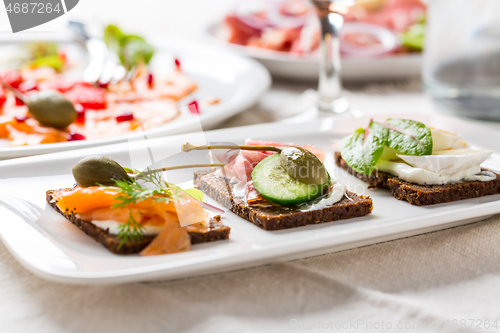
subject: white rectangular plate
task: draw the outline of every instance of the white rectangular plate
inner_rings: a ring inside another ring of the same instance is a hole
[[[32,272],[47,279],[61,282],[87,284],[112,283],[179,278],[243,268],[348,249],[463,224],[481,219],[500,212],[500,195],[496,195],[425,207],[419,207],[394,199],[387,190],[367,190],[366,184],[336,168],[330,171],[353,192],[368,194],[373,198],[374,210],[370,216],[279,231],[264,231],[229,212],[223,215],[223,222],[232,228],[229,240],[197,245],[189,252],[151,257],[113,255],[58,214],[45,203],[45,190],[72,186],[71,167],[83,156],[99,153],[115,159],[124,165],[145,166],[149,164],[149,154],[162,157],[180,152],[180,144],[187,141],[198,143],[204,140],[243,143],[246,138],[316,145],[332,152],[338,149],[339,140],[350,134],[354,129],[366,125],[369,119],[336,119],[330,118],[302,124],[268,124],[206,132],[202,135],[186,134],[149,140],[150,152],[140,156],[145,150],[144,143],[124,144],[10,160],[0,162],[0,236],[8,248],[19,261]],[[405,117],[419,120],[430,126],[462,134],[463,138],[477,146],[500,151],[499,134],[454,118],[430,115],[405,115]],[[484,165],[496,171],[500,170],[500,155],[495,153]],[[191,171],[184,170],[175,176],[179,182],[191,177]],[[382,121],[393,114],[375,117]]]

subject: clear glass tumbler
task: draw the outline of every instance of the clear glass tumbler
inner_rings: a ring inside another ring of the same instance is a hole
[[[500,0],[431,0],[429,5],[423,68],[423,82],[425,90],[433,99],[437,107],[444,111],[470,117],[494,120],[500,120]]]

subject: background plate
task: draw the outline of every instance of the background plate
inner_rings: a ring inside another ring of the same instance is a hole
[[[155,48],[157,52],[151,63],[153,71],[168,72],[173,69],[174,58],[180,58],[182,65],[183,71],[193,77],[198,85],[198,90],[179,102],[179,106],[185,106],[194,99],[201,101],[207,98],[215,97],[220,99],[222,103],[201,108],[201,116],[193,115],[188,112],[183,112],[181,116],[163,126],[146,131],[146,135],[151,138],[188,132],[198,130],[201,124],[204,130],[212,128],[226,119],[252,106],[270,86],[271,78],[266,68],[256,61],[199,43],[175,38],[150,39]],[[132,135],[124,135],[109,138],[19,147],[8,147],[6,140],[0,140],[0,159],[4,159],[62,151],[126,141]],[[0,43],[0,47],[8,51],[14,48],[14,43]],[[85,50],[75,45],[72,49],[73,53]],[[87,61],[84,54],[81,61]]]
[[[288,53],[250,47],[229,43],[217,37],[218,35],[219,23],[208,25],[207,31],[207,35],[213,42],[218,44],[239,54],[249,56],[261,62],[270,72],[274,77],[301,80],[318,80],[319,64],[318,55],[300,56]],[[421,54],[409,54],[393,55],[381,57],[363,58],[344,57],[341,61],[342,69],[342,78],[346,81],[370,81],[383,80],[406,79],[410,77],[416,77],[420,76],[422,58]]]
[[[123,165],[142,167],[150,163],[144,142],[138,142],[4,161],[0,162],[0,226],[0,236],[7,247],[24,266],[37,275],[54,281],[89,284],[171,279],[230,270],[338,251],[472,222],[500,212],[500,195],[496,195],[431,206],[419,207],[394,199],[387,190],[367,190],[367,184],[333,166],[331,158],[326,163],[331,173],[351,190],[361,194],[368,194],[373,198],[374,210],[370,216],[279,231],[265,231],[229,212],[223,215],[222,222],[232,227],[230,240],[197,245],[189,252],[151,257],[113,255],[66,220],[45,203],[45,190],[72,186],[71,167],[83,156],[98,153],[114,158]],[[180,153],[180,145],[188,140],[198,144],[202,141],[230,141],[242,144],[246,138],[292,142],[299,144],[313,144],[330,151],[337,150],[339,141],[355,129],[368,123],[369,118],[353,119],[338,119],[330,118],[302,124],[268,124],[182,135],[149,140],[150,151],[156,156],[163,157],[179,153],[192,163],[191,155]],[[475,145],[497,151],[483,166],[500,171],[500,141],[499,134],[458,119],[443,116],[421,115],[405,115],[405,117],[423,121],[427,125],[462,134],[463,138]],[[192,178],[191,169],[168,175],[168,180],[182,182]],[[398,115],[383,115],[374,118],[380,120]]]

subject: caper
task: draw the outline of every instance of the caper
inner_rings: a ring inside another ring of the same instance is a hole
[[[110,186],[115,184],[115,180],[121,180],[132,181],[131,179],[122,166],[115,161],[102,155],[93,155],[84,158],[75,165],[72,170],[73,175],[78,185],[84,187],[95,186],[99,184]]]
[[[75,121],[77,117],[77,113],[73,104],[63,95],[55,91],[48,90],[44,90],[37,93],[30,95],[26,104],[31,115],[43,125],[58,128],[65,128]]]
[[[323,164],[316,156],[306,149],[299,147],[285,147],[280,154],[280,163],[281,165],[291,177],[299,181],[307,184],[322,185],[327,181],[327,173]]]

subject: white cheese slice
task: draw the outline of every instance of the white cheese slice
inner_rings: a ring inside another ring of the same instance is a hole
[[[468,144],[461,139],[461,136],[457,135],[437,129],[431,127],[431,133],[433,141],[433,152],[436,151],[448,149],[465,148],[469,146]]]
[[[466,148],[470,146],[462,140],[460,136],[437,129],[431,128],[431,133],[433,141],[433,156],[437,150],[438,151],[450,149]],[[380,158],[384,160],[394,160],[398,159],[398,151],[395,150],[386,146],[383,151],[383,153]]]
[[[442,175],[449,175],[478,166],[491,156],[494,151],[490,150],[462,149],[452,149],[433,152],[433,155],[421,156],[411,156],[398,154],[397,156],[410,165],[414,167],[419,168],[441,174]]]

